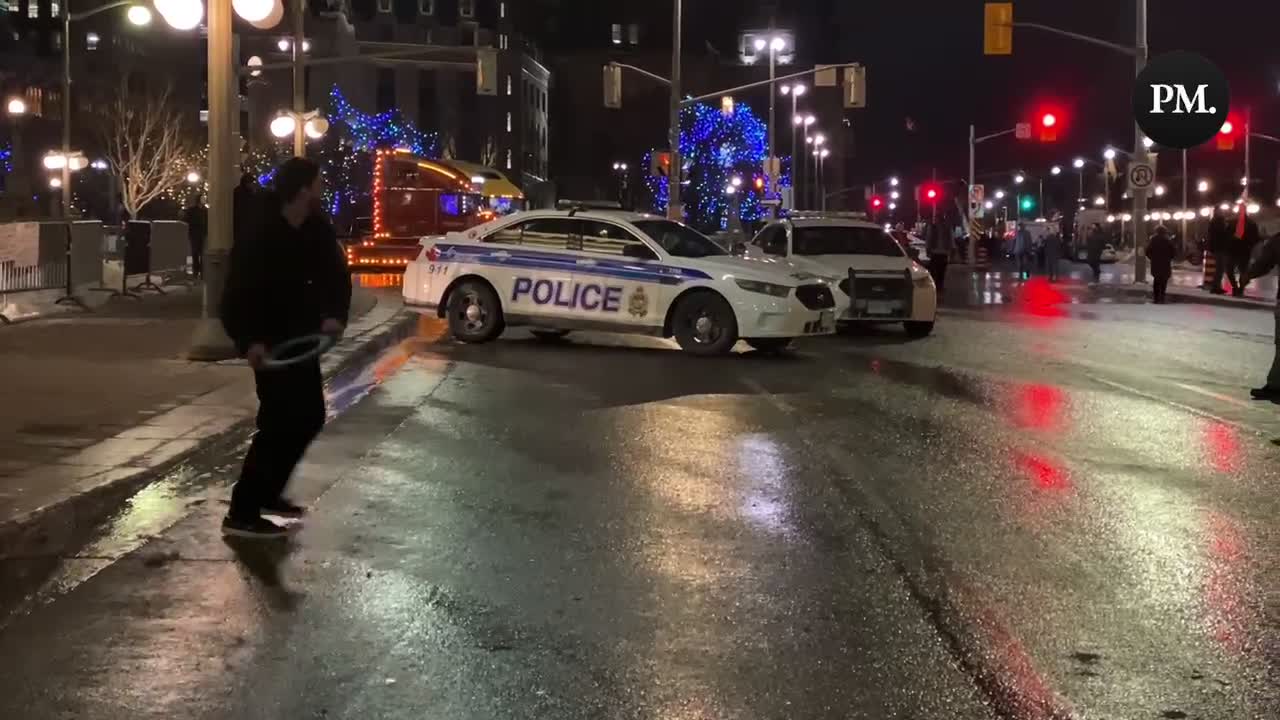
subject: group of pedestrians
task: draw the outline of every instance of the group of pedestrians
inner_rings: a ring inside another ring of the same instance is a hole
[[[1062,236],[1059,228],[1053,227],[1041,238],[1037,240],[1027,227],[1025,222],[1018,222],[1013,239],[1012,250],[1017,266],[1017,274],[1020,279],[1029,279],[1037,267],[1043,266],[1049,280],[1055,282],[1058,278],[1060,261],[1062,257]]]

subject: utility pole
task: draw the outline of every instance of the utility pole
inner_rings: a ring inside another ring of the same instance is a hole
[[[771,28],[769,35],[769,120],[767,129],[768,137],[768,158],[766,162],[766,197],[774,197],[778,182],[773,165],[776,154],[776,52],[776,41]],[[773,217],[777,217],[777,206],[772,213]]]
[[[216,360],[234,357],[237,351],[222,327],[218,314],[228,268],[233,237],[233,220],[232,213],[235,160],[238,144],[232,119],[235,78],[239,65],[232,53],[233,25],[231,0],[209,0],[207,6],[208,137],[209,141],[208,166],[209,203],[208,238],[205,252],[203,302],[201,319],[188,350],[188,358],[196,360]]]
[[[1180,241],[1184,248],[1187,246],[1187,219],[1188,199],[1188,185],[1189,181],[1188,172],[1188,159],[1187,150],[1183,149],[1181,154],[1182,166],[1182,199],[1181,204],[1183,211],[1183,218],[1181,222]]]
[[[61,172],[61,213],[62,219],[70,222],[72,190],[71,183],[71,112],[70,108],[71,94],[71,49],[72,41],[70,32],[72,20],[69,1],[65,0],[62,8],[63,30],[62,42],[63,48],[62,109],[62,146],[61,150],[63,158]]]
[[[305,13],[305,0],[293,0],[291,11],[293,31],[292,48],[293,65],[292,69],[293,101],[292,106],[295,122],[293,137],[293,154],[297,157],[305,157],[306,151],[305,145],[306,141],[304,124],[305,104],[305,35],[304,31]]]
[[[1147,210],[1147,201],[1146,190],[1134,189],[1132,193],[1134,197],[1134,209],[1133,216],[1135,239],[1135,266],[1134,283],[1146,283],[1146,268],[1145,247],[1146,243],[1144,215]],[[1135,78],[1144,70],[1148,58],[1147,19],[1147,0],[1136,0]],[[1135,133],[1134,158],[1138,163],[1147,164],[1149,159],[1146,147],[1142,141],[1143,133],[1135,122]]]
[[[678,221],[682,219],[681,190],[682,166],[679,143],[680,138],[681,72],[682,0],[673,0],[673,23],[671,88],[669,112],[669,130],[668,137],[671,163],[668,174],[668,218]]]

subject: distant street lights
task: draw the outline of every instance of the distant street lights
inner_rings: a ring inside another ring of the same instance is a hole
[[[806,92],[806,86],[802,83],[797,82],[789,85],[784,84],[780,89],[781,94],[791,96],[792,112],[792,123],[790,155],[793,165],[796,161],[796,152],[800,130],[804,125],[805,118],[798,114],[797,99]],[[796,204],[796,167],[791,169],[792,177],[792,205]]]
[[[775,175],[775,170],[773,166],[776,162],[776,95],[772,90],[776,76],[776,65],[777,53],[786,48],[786,38],[776,35],[767,40],[763,38],[756,38],[753,45],[757,51],[762,51],[767,47],[769,51],[769,78],[770,82],[769,105],[769,119],[767,128],[768,138],[768,159],[765,167],[768,186],[766,190],[766,195],[771,196],[776,192],[778,185],[778,179]]]
[[[1210,191],[1210,183],[1206,180],[1198,180],[1197,186],[1197,190],[1200,194],[1204,194]]]
[[[1050,171],[1053,176],[1057,176],[1061,174],[1062,170],[1061,166],[1055,165],[1051,167]]]

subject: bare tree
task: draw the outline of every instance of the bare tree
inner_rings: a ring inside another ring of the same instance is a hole
[[[197,147],[193,136],[188,130],[182,116],[174,106],[169,90],[149,93],[130,93],[123,88],[107,106],[101,126],[107,159],[119,181],[122,203],[130,218],[135,218],[142,208],[168,191],[184,182]]]

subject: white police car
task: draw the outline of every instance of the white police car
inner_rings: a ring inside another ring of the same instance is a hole
[[[572,209],[518,212],[467,230],[423,239],[420,255],[407,267],[402,290],[407,307],[434,311],[448,320],[452,334],[463,342],[484,342],[496,338],[506,326],[529,325],[539,337],[559,337],[573,330],[596,330],[674,337],[684,351],[705,355],[728,352],[740,338],[758,350],[784,349],[794,337],[834,333],[837,295],[829,283],[791,268],[736,257],[686,225],[656,216],[616,211]]]
[[[839,296],[836,301],[845,309],[838,318],[840,324],[902,322],[907,333],[914,337],[926,337],[934,328],[937,306],[936,288],[930,274],[906,254],[900,243],[879,225],[860,219],[829,214],[798,215],[766,225],[744,249],[746,257],[770,261],[817,275],[838,277]]]

